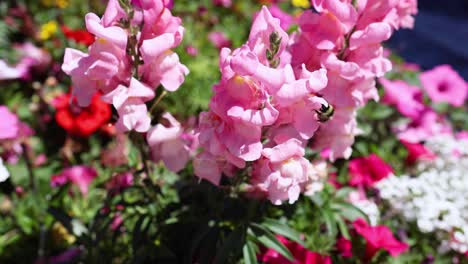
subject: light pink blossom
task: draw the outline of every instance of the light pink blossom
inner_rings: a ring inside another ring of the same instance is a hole
[[[190,158],[191,151],[189,147],[190,142],[186,142],[183,137],[183,129],[180,123],[169,113],[163,114],[163,118],[169,121],[170,126],[169,127],[159,124],[149,130],[147,134],[147,141],[151,148],[153,160],[157,162],[162,160],[167,168],[174,172],[177,172],[184,168]]]
[[[119,119],[116,124],[117,129],[123,132],[129,131],[134,129],[138,132],[147,132],[149,129],[151,124],[151,120],[147,113],[147,105],[144,103],[154,97],[154,91],[146,85],[137,80],[132,77],[129,87],[119,85],[116,89],[101,98],[108,103],[112,103],[119,113]]]
[[[299,197],[300,193],[304,190],[308,181],[308,176],[309,162],[303,157],[304,153],[304,149],[301,142],[295,139],[291,139],[284,143],[271,148],[265,148],[262,153],[262,158],[254,164],[254,168],[251,182],[254,192],[259,192],[264,193],[273,204],[280,205],[283,201],[288,200],[290,204],[294,203]]]

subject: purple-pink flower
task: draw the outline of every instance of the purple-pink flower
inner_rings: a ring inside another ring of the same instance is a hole
[[[20,127],[20,122],[17,116],[13,113],[5,106],[0,106],[0,120],[2,120],[2,122],[0,122],[0,140],[13,139],[17,137],[19,133]]]
[[[421,114],[419,118],[410,122],[406,124],[401,125],[396,128],[397,135],[400,140],[404,140],[412,143],[416,143],[427,140],[429,138],[435,135],[443,134],[448,133],[452,133],[452,130],[446,119],[431,109],[426,108]]]
[[[228,38],[224,32],[220,31],[213,31],[208,34],[208,39],[217,49],[221,49],[225,47],[229,47],[231,46],[231,42]]]
[[[423,72],[420,76],[421,82],[425,90],[428,94],[430,98],[434,103],[438,103],[445,102],[457,107],[461,106],[466,103],[466,99],[468,94],[468,85],[459,74],[448,65],[442,65],[434,68],[434,69]]]
[[[113,176],[112,177],[106,184],[106,188],[111,191],[115,193],[119,193],[120,192],[126,188],[132,186],[134,178],[132,173],[130,172],[123,172],[125,173],[120,173]]]
[[[405,140],[401,140],[401,142],[405,147],[407,149],[408,153],[406,160],[407,164],[413,164],[417,161],[422,160],[433,160],[436,156],[433,152],[428,149],[422,144],[409,142]]]
[[[409,118],[413,119],[418,119],[421,114],[425,109],[422,99],[423,99],[423,95],[421,90],[416,86],[410,85],[405,82],[400,80],[392,81],[382,78],[378,81],[383,85],[385,93],[383,98],[383,102],[395,106],[401,114]]]
[[[95,169],[91,167],[82,165],[74,165],[76,166],[69,167],[65,169],[59,174],[53,175],[51,178],[51,187],[55,187],[63,185],[67,183],[71,183],[77,186],[82,195],[87,195],[89,186],[93,180],[97,177],[97,173]]]

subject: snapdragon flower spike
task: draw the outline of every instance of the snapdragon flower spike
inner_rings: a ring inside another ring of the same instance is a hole
[[[140,132],[146,132],[150,127],[150,121],[145,103],[154,98],[154,89],[161,85],[168,91],[175,91],[180,87],[189,71],[185,66],[180,63],[178,55],[171,50],[180,44],[183,37],[184,28],[182,27],[180,18],[174,17],[166,6],[166,1],[162,0],[149,1],[145,0],[110,0],[101,19],[91,12],[85,16],[87,30],[96,37],[96,41],[88,48],[88,54],[72,49],[66,49],[62,71],[71,76],[74,88],[73,93],[79,105],[85,108],[90,102],[92,97],[99,92],[103,94],[106,101],[114,105],[120,115],[116,127],[121,132],[133,130]]]
[[[287,47],[290,38],[283,30],[278,19],[272,17],[267,8],[263,7],[255,19],[247,43],[233,51],[224,47],[220,53],[221,81],[213,87],[214,95],[211,99],[209,112],[200,113],[199,122],[199,141],[203,150],[194,159],[194,172],[201,179],[205,179],[216,185],[220,183],[222,175],[233,176],[237,170],[245,169],[247,162],[253,162],[254,171],[248,173],[251,178],[248,190],[251,195],[265,197],[275,204],[281,204],[285,199],[291,203],[295,202],[303,191],[314,182],[319,180],[317,169],[303,157],[305,143],[313,136],[322,122],[327,122],[334,112],[333,107],[319,94],[327,85],[327,72],[323,68],[312,72],[303,67],[296,75],[289,61]],[[283,152],[291,154],[283,159],[279,157]]]
[[[319,93],[333,106],[334,115],[329,122],[321,125],[313,140],[312,147],[320,151],[326,150],[330,159],[343,158],[349,158],[351,154],[351,146],[354,141],[354,137],[360,132],[356,124],[356,111],[369,100],[379,100],[374,78],[379,78],[392,69],[391,63],[384,55],[384,51],[381,43],[389,39],[393,31],[401,27],[412,27],[412,17],[417,11],[416,1],[402,0],[371,0],[367,1],[335,0],[313,0],[311,3],[315,12],[311,10],[305,11],[298,20],[300,31],[296,36],[291,47],[292,56],[291,61],[297,76],[301,72],[304,64],[308,71],[313,71],[324,67],[327,71],[328,85]]]

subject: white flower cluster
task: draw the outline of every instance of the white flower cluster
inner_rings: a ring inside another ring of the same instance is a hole
[[[6,181],[9,177],[10,175],[6,167],[4,166],[3,161],[0,157],[0,182],[2,182]]]
[[[370,224],[370,225],[374,226],[378,225],[378,222],[380,218],[380,214],[377,204],[370,200],[359,200],[351,203],[358,208],[364,213],[368,216]]]
[[[445,240],[441,246],[446,248],[448,247],[461,253],[468,251],[468,140],[457,140],[448,134],[431,138],[425,146],[437,155],[436,160],[419,162],[417,177],[406,175],[399,177],[393,175],[381,181],[377,184],[381,197],[389,202],[393,209],[410,221],[416,221],[417,225],[422,232],[435,232]]]

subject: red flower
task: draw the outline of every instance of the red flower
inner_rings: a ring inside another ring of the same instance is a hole
[[[110,105],[107,104],[100,99],[100,94],[95,94],[89,106],[84,108],[77,106],[73,103],[70,103],[71,94],[59,95],[54,100],[54,105],[56,108],[55,118],[58,124],[70,134],[75,136],[84,137],[88,137],[108,122],[111,117],[111,110]]]
[[[364,219],[360,218],[353,222],[353,226],[357,233],[364,237],[366,241],[366,245],[365,260],[369,261],[376,254],[378,250],[383,249],[387,251],[392,256],[397,256],[408,249],[409,246],[405,243],[398,241],[393,235],[391,231],[388,227],[383,225],[375,226],[370,226]]]
[[[73,40],[78,43],[88,46],[95,42],[95,36],[85,30],[81,29],[79,29],[73,30],[68,27],[64,25],[61,26],[62,31],[67,39],[69,39]]]
[[[274,250],[272,249],[268,249],[263,252],[258,257],[262,262],[266,264],[331,264],[332,262],[330,256],[323,256],[315,252],[310,251],[305,248],[301,245],[295,242],[290,241],[285,238],[281,236],[277,235],[277,239],[289,249],[295,259],[294,263],[290,261]]]
[[[350,185],[354,186],[358,186],[371,187],[377,182],[385,178],[390,174],[393,173],[393,169],[378,156],[374,154],[372,154],[367,157],[356,158],[350,161],[348,169],[351,176]]]
[[[342,257],[343,257],[347,258],[352,257],[352,245],[351,241],[343,237],[340,237],[336,242],[336,248]]]
[[[421,159],[431,160],[435,158],[435,154],[428,149],[423,145],[418,143],[412,143],[408,141],[404,140],[401,140],[401,142],[406,148],[408,152],[408,157],[407,155],[406,162],[410,165]]]

